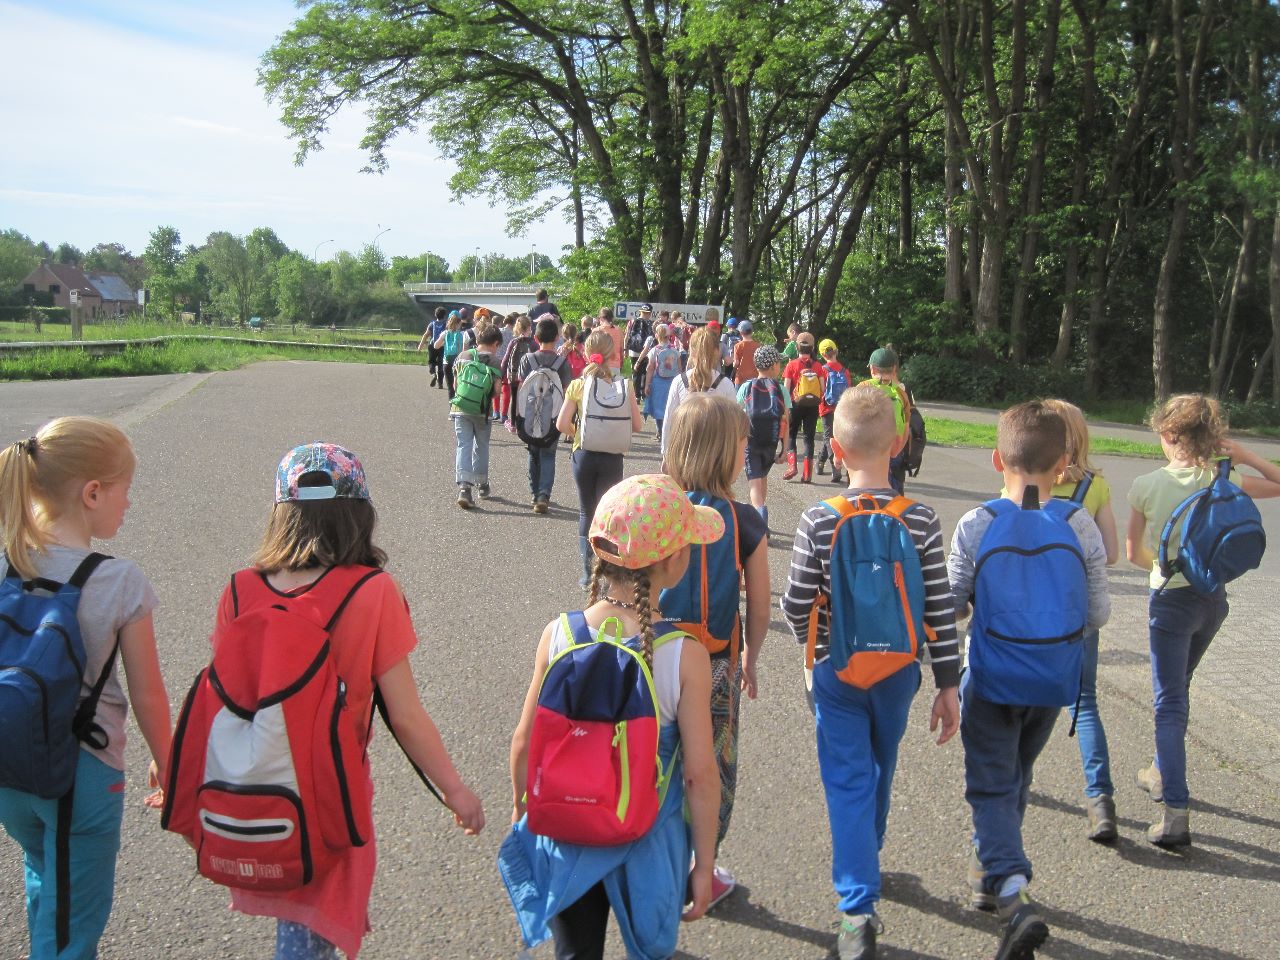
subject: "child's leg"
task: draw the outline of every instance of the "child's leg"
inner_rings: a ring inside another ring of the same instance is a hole
[[[966,673],[961,686],[962,707],[960,731],[964,748],[966,799],[971,808],[978,856],[985,874],[984,889],[989,893],[997,893],[1001,882],[1007,877],[1018,874],[1031,879],[1031,865],[1025,854],[1021,834],[1022,815],[1029,790],[1030,764],[1048,739],[1057,712],[1048,708],[1015,708],[988,702],[972,692],[970,674]]]
[[[818,467],[820,473],[828,460],[833,458],[830,446],[830,440],[833,427],[834,411],[822,415],[823,431],[824,439],[818,454]]]
[[[540,462],[539,477],[537,488],[534,492],[535,496],[540,494],[549,499],[553,490],[556,467],[556,450],[559,443],[554,443],[546,447],[537,448],[536,455]]]
[[[818,420],[817,408],[810,408],[805,414],[804,432],[805,438],[805,459],[813,460],[815,449],[817,420]]]
[[[473,470],[478,478],[477,483],[486,483],[489,479],[489,459],[492,422],[488,416],[480,416],[473,426],[474,432],[474,439]]]
[[[474,468],[474,444],[475,432],[470,418],[465,416],[453,416],[452,420],[454,426],[456,443],[455,481],[459,484],[472,484],[478,482]]]
[[[874,912],[881,888],[877,815],[878,784],[873,745],[882,739],[893,739],[893,728],[903,729],[911,698],[907,697],[891,717],[878,717],[869,691],[860,690],[838,679],[829,660],[815,665],[813,676],[819,767],[827,804],[832,840],[832,878],[842,912],[852,914]],[[886,726],[883,734],[877,731],[881,724]]]
[[[446,386],[448,398],[452,400],[455,394],[454,363],[452,360],[447,360],[444,365]]]
[[[284,920],[278,920],[274,960],[338,960],[338,951],[334,945],[302,924]]]
[[[1185,739],[1189,713],[1189,687],[1194,671],[1227,615],[1228,603],[1224,592],[1208,597],[1198,596],[1188,587],[1167,590],[1150,598],[1150,640],[1155,716],[1155,732],[1157,763],[1163,780],[1163,800],[1167,807],[1186,808],[1190,797],[1186,777]]]
[[[542,467],[543,461],[540,448],[528,444],[528,473],[531,496],[536,498],[540,488]]]
[[[91,960],[97,956],[97,946],[111,913],[124,803],[124,775],[83,750],[78,761],[70,834],[70,884],[69,944],[61,953],[57,953],[57,867],[56,836],[58,800],[42,799],[14,790],[0,790],[0,823],[24,849],[27,913],[32,957],[65,960]]]
[[[1099,642],[1099,632],[1095,630],[1086,634],[1081,689],[1078,706],[1072,709],[1085,780],[1085,793],[1087,797],[1111,796],[1114,792],[1109,763],[1109,751],[1105,732],[1097,706],[1096,682]]]
[[[717,838],[717,851],[725,838],[732,815],[736,790],[737,764],[738,725],[741,669],[730,671],[728,655],[712,659],[711,719],[712,723],[713,746],[720,778],[721,792]]]
[[[875,722],[873,726],[871,747],[877,766],[876,801],[876,832],[878,849],[883,849],[891,800],[892,784],[898,756],[899,745],[905,732],[911,703],[922,682],[919,664],[913,664],[872,686],[869,691]]]
[[[596,884],[575,902],[550,919],[549,924],[555,940],[555,960],[603,960],[610,906],[603,882]]]
[[[767,478],[754,478],[749,480],[749,497],[751,505],[758,510],[765,505],[765,485],[767,482]]]

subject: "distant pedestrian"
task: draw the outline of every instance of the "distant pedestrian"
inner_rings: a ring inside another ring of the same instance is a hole
[[[734,356],[737,345],[742,342],[743,336],[739,329],[739,320],[731,316],[726,323],[726,328],[721,336],[720,345],[722,372],[732,380],[734,376]]]
[[[819,475],[824,474],[826,463],[830,461],[832,468],[831,479],[833,484],[841,485],[842,481],[842,463],[836,458],[831,442],[833,435],[834,412],[840,398],[850,384],[849,371],[838,361],[838,348],[834,341],[827,337],[818,346],[819,354],[822,358],[826,374],[823,397],[819,407],[819,414],[823,424],[824,438],[818,458],[817,471]]]
[[[531,321],[536,321],[547,314],[552,314],[558,318],[560,313],[558,306],[549,299],[549,292],[543,287],[535,293],[535,303],[528,312],[528,316]]]
[[[613,355],[618,366],[619,373],[625,375],[630,371],[624,370],[626,355],[623,330],[615,325],[612,308],[602,307],[598,313],[596,329],[605,331],[612,338],[614,350]]]
[[[533,326],[528,317],[522,316],[515,322],[513,338],[501,354],[500,366],[502,373],[500,408],[495,418],[504,420],[509,431],[514,433],[515,427],[512,418],[511,405],[519,385],[521,364],[525,356],[540,348],[533,336]]]
[[[815,450],[816,427],[826,379],[825,367],[814,358],[815,346],[812,334],[803,332],[797,334],[795,343],[798,353],[797,358],[789,362],[783,372],[785,386],[790,396],[792,415],[789,431],[789,450],[787,456],[787,468],[782,479],[790,480],[800,473],[801,483],[812,483],[812,469]],[[804,456],[800,459],[798,441],[802,431],[805,443]]]
[[[521,360],[511,416],[528,450],[528,469],[533,512],[543,514],[548,512],[554,482],[559,432],[555,426],[567,389],[573,378],[568,361],[556,352],[555,343],[559,333],[558,324],[545,314],[537,323],[535,337],[538,347],[536,351],[525,354]]]
[[[738,329],[742,338],[734,348],[733,357],[733,378],[737,386],[741,386],[758,375],[754,357],[756,350],[760,345],[753,337],[753,325],[748,321],[744,320],[739,323]]]
[[[799,356],[797,338],[801,332],[800,326],[796,323],[791,323],[787,329],[787,335],[784,344],[780,349],[782,357],[787,361],[794,360]]]
[[[644,366],[640,359],[646,344],[653,333],[652,306],[648,303],[643,303],[627,323],[624,337],[627,354],[631,364],[631,374],[635,394],[638,400],[642,400],[644,395]]]
[[[767,499],[768,475],[774,464],[783,462],[783,450],[786,444],[791,404],[789,393],[779,381],[781,356],[773,345],[763,345],[756,348],[752,366],[759,374],[747,380],[739,387],[736,397],[747,413],[749,429],[745,460],[750,503],[758,510],[768,530],[768,514]]]
[[[455,364],[458,357],[467,346],[469,335],[468,331],[462,327],[461,317],[456,312],[449,315],[445,331],[436,338],[435,345],[441,352],[443,363],[444,380],[447,390],[448,399],[452,401],[455,390]]]
[[[584,572],[579,584],[585,587],[589,581],[593,556],[588,538],[589,526],[604,493],[623,478],[623,455],[629,449],[632,434],[643,427],[641,415],[629,382],[614,369],[613,339],[606,331],[596,330],[588,337],[585,346],[588,363],[581,377],[569,383],[557,422],[559,433],[572,438],[572,464],[579,500],[579,543]]]
[[[719,346],[716,335],[712,330],[704,328],[697,331],[691,337],[687,367],[679,376],[672,380],[662,422],[670,419],[687,396],[707,392],[717,393],[731,401],[735,400],[736,392],[732,381],[721,372]],[[667,439],[664,433],[660,438],[663,454],[667,449]]]
[[[487,327],[479,336],[479,345],[459,356],[456,362],[457,384],[450,409],[457,442],[455,472],[458,506],[470,510],[474,505],[473,490],[484,500],[490,496],[489,458],[492,422],[491,415],[498,392],[498,385],[501,374],[497,354],[501,341],[501,335],[497,328]]]
[[[910,429],[912,400],[909,391],[899,379],[899,358],[892,345],[886,345],[873,350],[868,363],[870,378],[861,382],[877,387],[893,401],[895,409],[895,422],[899,430],[900,446],[890,462],[890,486],[899,493],[904,493],[906,473],[906,445],[911,442]]]
[[[645,351],[648,371],[643,413],[656,419],[657,439],[661,440],[667,403],[672,384],[683,371],[686,363],[687,356],[674,330],[660,323],[655,329],[655,343]]]
[[[559,348],[560,355],[564,356],[568,362],[572,380],[580,377],[587,364],[584,348],[585,339],[584,333],[576,324],[567,324],[563,327],[562,334],[563,341]]]
[[[445,381],[443,366],[443,349],[436,346],[436,340],[447,330],[447,319],[445,307],[436,307],[434,314],[434,318],[428,325],[417,347],[418,352],[426,347],[428,351],[428,365],[431,375],[430,386],[444,389]]]

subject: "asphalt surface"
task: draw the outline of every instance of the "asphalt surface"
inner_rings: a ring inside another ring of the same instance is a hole
[[[364,958],[511,958],[519,938],[493,861],[511,811],[506,759],[540,628],[552,617],[579,604],[575,493],[566,456],[559,460],[553,510],[545,517],[529,512],[524,447],[501,429],[493,434],[493,498],[469,514],[453,505],[453,439],[442,391],[429,390],[423,368],[270,362],[205,378],[0,385],[0,440],[17,439],[47,417],[66,412],[102,413],[126,424],[140,455],[131,512],[110,550],[138,561],[162,598],[155,624],[174,711],[205,658],[216,601],[227,578],[254,550],[269,510],[274,466],[288,447],[323,437],[361,454],[380,515],[381,542],[409,599],[422,643],[411,659],[423,697],[460,769],[486,802],[489,826],[480,838],[465,838],[424,790],[385,733],[373,742],[380,861]],[[1086,841],[1079,755],[1062,722],[1039,764],[1025,835],[1037,873],[1031,890],[1044,906],[1053,934],[1039,955],[1064,960],[1225,960],[1280,957],[1280,774],[1280,726],[1272,712],[1252,710],[1229,683],[1196,681],[1189,751],[1196,845],[1183,855],[1160,852],[1141,837],[1154,808],[1131,777],[1150,758],[1151,724],[1143,575],[1118,568],[1112,576],[1115,614],[1104,634],[1099,699],[1109,737],[1122,836],[1110,849]],[[760,699],[743,705],[738,802],[721,860],[737,874],[741,888],[706,919],[683,928],[679,958],[821,958],[833,955],[837,917],[829,881],[830,851],[810,719],[801,688],[801,654],[776,615],[762,658]],[[969,830],[959,740],[937,748],[927,732],[928,680],[904,738],[885,853],[882,958],[990,958],[997,948],[997,922],[966,907],[964,870]],[[226,893],[199,877],[184,841],[159,829],[157,813],[144,809],[146,750],[135,729],[128,750],[129,787],[114,913],[101,947],[102,958],[264,958],[272,953],[274,923],[228,912]],[[909,494],[936,507],[948,536],[962,513],[1000,487],[986,451],[931,448]],[[1271,600],[1280,581],[1280,551],[1273,552],[1205,661],[1236,663],[1231,641],[1236,634],[1259,642],[1237,673],[1274,670],[1276,619]],[[0,845],[0,960],[26,952],[19,850],[6,837]],[[837,491],[822,478],[813,487],[783,483],[775,471],[770,500],[772,526],[786,532],[805,505]],[[1102,458],[1124,521],[1123,491],[1151,462]],[[645,435],[627,458],[632,473],[658,469],[657,443]],[[791,539],[784,532],[770,549],[775,596],[784,585]],[[1280,513],[1269,503],[1263,513],[1273,530]],[[623,956],[615,937],[609,958]]]

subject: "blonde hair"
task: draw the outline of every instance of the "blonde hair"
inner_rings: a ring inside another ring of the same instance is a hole
[[[661,322],[655,325],[654,330],[655,344],[659,346],[665,345],[671,335],[671,324]]]
[[[694,392],[703,392],[711,389],[720,370],[720,354],[719,345],[714,333],[705,326],[693,332],[690,340],[688,365],[686,373],[689,389]]]
[[[585,344],[584,353],[588,358],[595,354],[599,354],[603,358],[603,362],[599,364],[589,362],[583,372],[583,377],[596,377],[609,383],[613,382],[613,373],[609,365],[614,353],[614,339],[607,331],[597,330],[590,333]]]
[[[1171,397],[1153,411],[1149,419],[1152,429],[1159,435],[1169,435],[1171,444],[1184,457],[1203,465],[1216,456],[1228,429],[1227,421],[1218,400],[1199,394],[1183,394]]]
[[[833,434],[849,459],[859,455],[869,457],[890,451],[898,433],[894,403],[882,390],[873,385],[863,383],[844,392],[834,411]]]
[[[685,490],[702,490],[725,499],[732,499],[734,482],[741,466],[740,457],[749,432],[750,423],[746,413],[740,405],[719,394],[702,393],[687,397],[664,425],[666,444],[663,469]]]
[[[526,315],[520,315],[516,320],[514,328],[515,335],[520,336],[524,336],[528,335],[532,332],[533,326],[531,321]]]
[[[30,557],[31,551],[43,552],[49,540],[45,528],[76,503],[85,484],[95,480],[105,485],[128,480],[136,466],[136,457],[128,437],[114,424],[97,418],[76,416],[57,418],[40,429],[34,438],[9,445],[0,452],[0,525],[3,529],[3,548],[12,567],[25,579],[33,579],[38,573]]]
[[[449,317],[445,328],[450,331],[457,331],[461,326],[461,320],[457,315]]]
[[[1064,483],[1078,483],[1084,479],[1085,474],[1097,474],[1101,472],[1089,460],[1089,435],[1087,423],[1080,408],[1069,402],[1057,399],[1045,399],[1044,406],[1048,409],[1059,414],[1065,423],[1067,431],[1067,442],[1068,464],[1058,481]]]

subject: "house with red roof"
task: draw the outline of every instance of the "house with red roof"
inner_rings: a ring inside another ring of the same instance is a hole
[[[87,273],[72,265],[57,263],[45,259],[21,281],[24,294],[48,293],[55,307],[69,307],[71,303],[71,291],[76,290],[83,317],[88,320],[125,315],[138,309],[135,294],[124,279],[115,274],[91,272]]]

